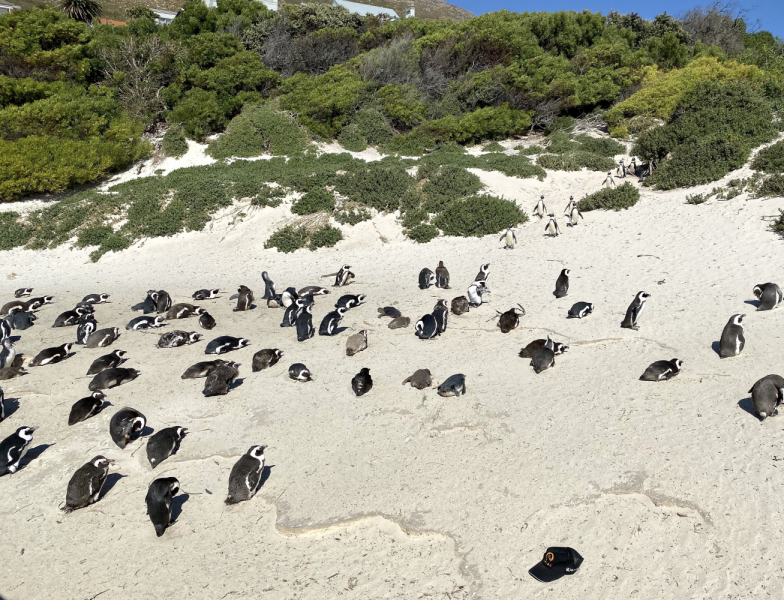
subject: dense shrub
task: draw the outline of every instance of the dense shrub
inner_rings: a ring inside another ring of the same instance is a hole
[[[711,194],[693,194],[686,197],[686,203],[692,205],[698,205],[706,202],[709,198]]]
[[[302,215],[313,214],[318,212],[335,210],[335,199],[333,193],[321,188],[316,188],[308,192],[301,198],[294,202],[291,209],[294,214]]]
[[[393,211],[399,208],[401,198],[413,184],[413,180],[401,165],[393,165],[382,162],[372,162],[363,167],[359,167],[347,173],[338,179],[336,186],[337,191],[351,201],[382,211]]]
[[[0,212],[0,250],[9,250],[15,247],[24,245],[28,242],[32,234],[32,230],[24,224],[19,222],[19,213],[8,211]]]
[[[342,128],[337,140],[347,150],[354,152],[361,152],[367,148],[367,142],[365,136],[360,132],[359,127],[356,123],[351,123]]]
[[[642,133],[632,151],[646,161],[653,161],[655,168],[653,174],[646,180],[646,184],[665,189],[702,184],[714,181],[743,165],[754,147],[774,138],[778,132],[770,102],[766,99],[747,82],[735,81],[724,84],[713,81],[700,84],[681,99],[675,114],[667,125]]]
[[[774,173],[779,174],[784,173],[784,141],[780,141],[760,151],[756,156],[752,164],[752,168],[756,170],[768,173]]]
[[[454,152],[443,148],[424,157],[420,161],[420,165],[450,165],[465,168],[472,168],[490,171],[498,171],[506,175],[521,178],[528,178],[535,177],[542,180],[547,176],[544,169],[532,163],[527,157],[518,155],[508,155],[504,153],[487,153],[476,156]]]
[[[464,200],[454,202],[445,208],[435,219],[433,224],[443,231],[445,235],[458,236],[480,236],[497,233],[509,227],[523,223],[527,220],[526,214],[512,201],[490,196],[474,196]]]
[[[169,127],[163,137],[162,144],[164,154],[169,157],[180,157],[187,153],[188,149],[187,140],[183,128],[178,124]]]
[[[438,228],[433,225],[427,224],[420,224],[408,229],[405,233],[409,238],[419,243],[426,243],[437,237],[439,234]]]
[[[433,173],[428,174],[428,180],[422,189],[427,198],[424,208],[429,212],[434,213],[440,212],[455,200],[476,194],[482,187],[479,177],[469,172],[464,168],[452,165],[445,165],[435,169]],[[421,170],[419,176],[424,174]]]
[[[616,164],[613,159],[586,152],[577,152],[566,154],[546,154],[540,155],[537,159],[536,164],[541,167],[549,170],[578,171],[584,168],[594,171],[602,171],[606,172],[615,168]]]
[[[756,195],[759,197],[784,197],[784,174],[775,174],[765,179],[757,190]]]
[[[639,190],[628,182],[614,188],[606,188],[592,194],[586,196],[578,202],[578,206],[581,211],[586,212],[593,210],[612,210],[619,211],[623,209],[627,209],[635,205],[640,197]]]
[[[336,212],[333,216],[338,223],[345,225],[356,225],[361,222],[371,219],[371,215],[367,210],[361,209],[356,209],[352,210],[344,210]]]
[[[102,245],[108,237],[114,233],[111,226],[97,225],[96,226],[88,227],[80,231],[76,243],[76,247],[98,246]]]
[[[264,248],[275,248],[280,252],[289,253],[306,246],[310,237],[310,233],[305,226],[295,227],[288,225],[273,233],[273,234],[264,244]]]
[[[197,140],[203,140],[206,136],[223,129],[227,120],[225,111],[218,99],[216,92],[204,90],[199,88],[193,88],[187,92],[182,100],[176,104],[171,113],[170,122],[181,124],[188,135]]]
[[[324,247],[333,247],[340,241],[343,239],[341,231],[333,226],[326,225],[312,232],[308,246],[311,251]]]
[[[288,113],[274,110],[270,105],[251,105],[245,107],[240,115],[232,119],[225,134],[210,143],[207,153],[218,160],[233,157],[252,157],[268,152],[274,155],[295,155],[304,152],[307,146],[307,139],[305,134]]]
[[[499,143],[494,141],[490,143],[483,146],[482,149],[483,152],[504,152],[505,148]]]

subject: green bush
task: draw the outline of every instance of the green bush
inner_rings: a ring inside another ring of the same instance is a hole
[[[364,167],[358,167],[337,179],[336,190],[350,201],[382,211],[393,211],[399,208],[401,197],[413,186],[413,180],[406,172],[402,165],[385,163],[383,160],[369,163]]]
[[[640,197],[639,190],[628,182],[614,188],[606,188],[592,194],[586,196],[578,202],[579,209],[583,212],[587,212],[593,210],[612,210],[619,211],[623,209],[627,209],[635,205]]]
[[[309,191],[301,198],[294,202],[291,209],[294,214],[303,215],[312,214],[325,211],[333,211],[335,207],[335,199],[333,193],[321,188],[317,188]]]
[[[268,249],[275,248],[280,252],[289,253],[306,246],[310,237],[310,233],[306,227],[302,226],[295,228],[289,224],[273,233],[271,237],[266,241],[264,247]]]
[[[337,212],[333,215],[335,220],[339,223],[345,225],[347,224],[352,226],[364,221],[371,219],[371,214],[366,210],[362,209],[354,210],[344,210]]]
[[[756,155],[752,165],[753,169],[773,174],[779,174],[784,173],[784,141],[780,141],[762,150]]]
[[[424,208],[429,212],[434,213],[442,211],[452,202],[458,199],[473,195],[481,189],[482,185],[479,177],[469,172],[464,168],[452,165],[446,165],[437,168],[435,172],[431,174],[422,189],[427,198]]]
[[[218,99],[216,92],[204,90],[199,88],[193,88],[187,92],[183,100],[177,103],[171,113],[171,122],[182,124],[186,133],[194,139],[201,141],[207,136],[224,128],[226,123],[226,115],[224,109]]]
[[[225,133],[210,143],[207,154],[219,160],[231,157],[252,157],[268,152],[274,155],[286,155],[290,156],[300,154],[307,148],[307,139],[305,134],[287,113],[277,111],[268,105],[247,105],[240,114],[232,119]]]
[[[80,231],[75,245],[81,248],[91,246],[101,246],[107,238],[113,234],[113,228],[110,226],[103,226],[100,225],[96,226],[88,227]]]
[[[490,143],[483,146],[482,149],[483,152],[504,152],[505,148],[498,142],[495,141]]]
[[[311,251],[324,247],[332,247],[334,246],[343,239],[342,232],[338,229],[329,225],[324,226],[315,230],[311,235],[308,246]]]
[[[411,208],[404,213],[402,221],[403,228],[410,229],[414,228],[418,225],[425,223],[430,218],[427,210],[416,208]]]
[[[6,212],[0,212],[0,250],[10,250],[15,247],[25,245],[29,240],[32,234],[32,230],[24,224],[19,222],[19,213],[8,211]]]
[[[535,177],[542,181],[546,176],[546,171],[539,166],[533,165],[527,157],[518,155],[508,155],[504,153],[487,153],[476,156],[449,151],[442,148],[425,156],[419,161],[419,165],[450,165],[465,168],[472,168],[490,171],[498,171],[506,175],[521,178],[528,178]]]
[[[593,171],[607,172],[615,168],[616,164],[613,159],[604,157],[600,155],[586,152],[577,152],[568,154],[546,154],[540,155],[537,159],[536,164],[542,168],[550,170],[573,171],[578,171],[584,168]]]
[[[187,153],[188,149],[188,146],[184,130],[178,123],[169,127],[163,137],[162,144],[164,154],[169,157],[180,157]]]
[[[580,144],[580,151],[597,155],[609,158],[613,158],[617,155],[626,154],[626,147],[622,144],[614,140],[606,138],[595,138],[584,134],[575,136],[573,139]]]
[[[443,231],[445,235],[456,236],[480,236],[497,233],[509,227],[523,223],[527,220],[527,215],[512,201],[490,196],[476,196],[460,201],[453,202],[442,211],[435,219],[433,224]]]
[[[365,136],[360,132],[359,127],[356,123],[351,123],[342,128],[337,141],[347,150],[354,152],[359,152],[364,151],[367,147],[367,142]]]
[[[385,144],[391,140],[394,136],[393,131],[386,117],[381,111],[371,108],[363,108],[354,115],[352,122],[357,125],[359,131],[369,146],[379,146]]]
[[[427,224],[419,224],[405,231],[407,237],[418,243],[426,243],[437,237],[439,234],[438,228],[433,225]]]
[[[779,215],[777,219],[773,223],[771,226],[772,230],[777,233],[784,238],[784,210],[779,209]]]
[[[764,180],[756,192],[757,197],[784,197],[784,175],[780,174],[775,174]]]
[[[686,203],[693,205],[698,205],[706,202],[709,198],[711,194],[694,194],[686,196]]]
[[[118,252],[126,249],[131,246],[131,241],[126,237],[117,233],[113,233],[105,238],[98,249],[90,253],[90,257],[93,262],[97,262],[104,253],[111,252]]]

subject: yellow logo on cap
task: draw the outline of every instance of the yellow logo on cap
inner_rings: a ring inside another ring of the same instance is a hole
[[[552,567],[552,563],[554,560],[554,555],[552,552],[548,552],[547,554],[546,552],[545,558],[543,562],[549,567]]]

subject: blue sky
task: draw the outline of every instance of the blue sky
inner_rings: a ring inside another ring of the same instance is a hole
[[[614,0],[550,0],[544,3],[540,2],[513,0],[446,0],[451,3],[462,7],[477,15],[482,13],[504,9],[516,12],[522,12],[572,10],[579,11],[585,9],[606,14],[613,9],[621,13],[636,12],[645,18],[651,18],[665,11],[676,16],[692,6],[702,4],[708,4],[710,0],[696,0],[687,2],[672,0],[658,0],[640,3]],[[761,28],[770,31],[775,35],[784,38],[784,8],[782,0],[752,0],[748,2],[738,2],[738,4],[751,10],[750,20],[760,19]]]

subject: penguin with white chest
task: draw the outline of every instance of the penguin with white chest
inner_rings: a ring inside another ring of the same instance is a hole
[[[748,392],[752,395],[752,404],[755,415],[763,422],[767,417],[776,416],[778,412],[778,406],[784,403],[784,378],[778,375],[772,374],[764,377],[757,381]]]
[[[246,338],[239,338],[231,336],[220,336],[208,343],[205,349],[205,354],[223,354],[227,352],[243,348],[250,344],[250,340]]]
[[[549,220],[544,231],[552,237],[556,237],[561,234],[561,232],[554,214],[551,213],[549,216]]]
[[[162,429],[150,437],[146,446],[146,452],[149,463],[154,470],[159,465],[165,460],[178,452],[180,443],[187,433],[187,429],[179,426],[174,426]]]
[[[295,363],[290,366],[288,372],[289,378],[293,380],[303,382],[307,382],[312,380],[312,375],[308,368],[304,364],[300,363]]]
[[[627,328],[635,330],[639,330],[639,326],[637,325],[637,321],[644,309],[646,301],[651,295],[643,291],[639,291],[636,295],[634,299],[628,308],[624,319],[621,324],[621,328]]]
[[[253,307],[254,297],[252,290],[248,287],[242,284],[238,289],[237,305],[234,309],[234,312],[248,311]]]
[[[267,446],[257,445],[251,447],[246,454],[241,457],[233,467],[229,476],[228,494],[225,503],[230,505],[249,500],[253,498],[258,490],[265,463],[265,450]]]
[[[719,344],[719,354],[721,358],[725,358],[737,356],[741,353],[745,345],[744,328],[743,322],[744,314],[737,314],[732,316],[726,325],[722,333]]]
[[[544,195],[541,195],[534,209],[533,210],[533,214],[537,216],[541,219],[548,213],[545,203],[544,199]]]
[[[28,450],[33,439],[33,434],[37,427],[22,426],[0,443],[0,476],[16,473],[20,467],[21,462]]]
[[[267,271],[263,271],[261,275],[265,285],[265,291],[262,299],[267,301],[269,307],[270,301],[276,301],[278,297],[275,286],[275,282],[269,275]]]
[[[341,296],[335,304],[335,308],[339,308],[343,307],[349,309],[355,308],[365,303],[366,301],[366,294],[359,294],[357,295],[347,295]]]
[[[446,300],[440,299],[437,302],[431,314],[436,319],[437,329],[436,335],[439,335],[447,330],[448,313],[449,311]]]
[[[86,375],[96,375],[110,368],[117,367],[121,364],[126,353],[124,350],[116,350],[109,354],[98,358],[93,362],[88,370]]]
[[[98,455],[78,469],[71,478],[68,484],[65,505],[61,510],[66,513],[91,505],[99,500],[102,488],[108,476],[109,468],[115,462],[100,455]]]
[[[469,307],[475,308],[482,305],[483,301],[483,295],[490,292],[489,291],[484,281],[475,281],[468,287],[467,294]]]
[[[17,354],[10,337],[6,337],[0,346],[0,369],[4,369],[13,367]]]
[[[92,314],[87,314],[80,319],[77,331],[77,335],[76,344],[84,345],[91,334],[97,330],[97,322]]]
[[[777,284],[768,282],[770,283],[758,284],[753,289],[753,293],[759,302],[758,310],[772,310],[781,304],[782,300],[782,292],[780,288]]]
[[[173,477],[157,478],[150,485],[145,500],[148,515],[151,521],[154,526],[157,537],[161,537],[165,531],[171,524],[171,519],[173,503],[173,498],[178,492],[180,488],[180,482]]]
[[[350,271],[351,267],[350,265],[342,265],[338,272],[329,275],[325,275],[324,277],[335,276],[335,281],[333,287],[342,287],[348,285],[355,277],[354,273]]]
[[[594,306],[592,303],[584,302],[577,302],[569,309],[568,313],[567,318],[576,318],[581,319],[593,313]]]
[[[373,386],[373,382],[369,368],[362,368],[359,373],[358,373],[352,378],[351,385],[354,392],[357,397],[361,396],[369,392]]]
[[[299,314],[304,308],[306,306],[306,302],[302,299],[296,298],[285,309],[282,321],[280,325],[282,327],[293,327],[296,325],[296,321]]]
[[[126,325],[126,330],[132,330],[136,331],[153,328],[156,328],[164,326],[165,317],[159,316],[154,317],[145,315],[146,316],[140,316],[133,319]]]
[[[106,293],[102,293],[98,294],[89,294],[82,299],[82,303],[96,304],[100,304],[107,303],[110,296],[110,294]]]
[[[505,233],[499,238],[499,241],[504,241],[505,243],[504,249],[514,249],[517,243],[516,235],[511,225],[507,229]]]
[[[213,299],[217,298],[220,291],[219,289],[200,289],[195,292],[192,296],[193,299],[199,301],[204,300]]]
[[[36,355],[30,363],[30,367],[37,366],[43,366],[57,363],[67,358],[74,345],[73,343],[67,343],[60,346],[43,350]]]
[[[320,325],[319,332],[319,336],[331,336],[335,335],[342,319],[348,310],[346,307],[339,307],[325,316]]]
[[[168,320],[177,319],[181,319],[196,315],[200,315],[205,312],[203,308],[187,303],[178,303],[171,307],[167,312],[166,316]]]
[[[649,365],[643,374],[639,379],[642,381],[666,381],[678,375],[684,362],[679,359],[675,358],[671,360],[659,360]]]
[[[431,314],[425,314],[415,325],[415,335],[422,340],[427,340],[434,339],[438,334],[438,323],[435,317]]]
[[[305,306],[298,316],[295,323],[297,335],[297,342],[303,342],[312,338],[315,334],[315,329],[312,323],[312,304]]]
[[[109,346],[120,337],[120,332],[119,328],[115,327],[113,328],[108,328],[95,331],[89,335],[84,345],[87,348],[100,348]]]
[[[480,281],[486,282],[489,276],[490,264],[491,263],[481,264],[479,271],[474,280],[475,282]]]
[[[73,326],[78,324],[82,317],[89,313],[82,307],[77,307],[76,309],[62,313],[57,317],[52,327],[54,328],[70,326]]]
[[[179,330],[174,330],[161,335],[157,343],[157,348],[174,348],[199,342],[203,335],[195,332],[187,332]]]
[[[572,207],[568,216],[569,218],[569,225],[573,227],[579,225],[579,219],[585,219],[580,211],[576,202],[572,202]]]
[[[428,268],[423,268],[420,272],[418,278],[419,289],[427,289],[432,286],[435,282],[435,274]]]

